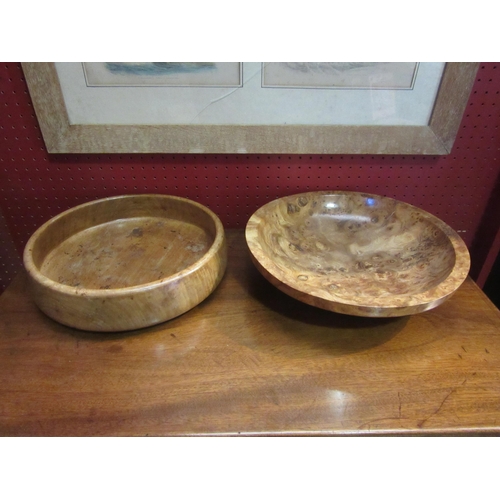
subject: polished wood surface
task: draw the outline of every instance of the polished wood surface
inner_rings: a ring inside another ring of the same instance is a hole
[[[284,292],[301,301],[328,310],[351,315],[375,317],[394,317],[418,313],[434,308],[449,298],[467,277],[470,266],[470,258],[466,245],[455,231],[435,216],[410,204],[382,196],[348,191],[323,191],[297,194],[274,200],[259,208],[247,222],[246,237],[255,265],[268,280]]]
[[[24,251],[24,264],[30,278],[34,300],[48,316],[68,326],[93,331],[124,331],[153,325],[180,315],[200,303],[217,287],[225,271],[227,256],[224,228],[216,215],[201,204],[176,196],[146,194],[121,196],[101,199],[77,206],[50,219],[32,235]]]
[[[229,258],[227,272],[218,288],[205,301],[183,315],[162,324],[127,333],[96,333],[79,331],[57,323],[39,311],[28,294],[26,277],[23,272],[0,297],[0,434],[4,436],[129,435],[341,435],[419,434],[500,434],[500,313],[469,277],[450,299],[431,311],[397,318],[368,318],[343,315],[319,309],[293,299],[267,282],[252,265],[242,231],[227,231]]]

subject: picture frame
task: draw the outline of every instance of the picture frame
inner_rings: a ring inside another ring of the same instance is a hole
[[[474,62],[446,62],[444,68],[428,123],[421,125],[284,124],[259,124],[255,125],[194,123],[112,124],[71,124],[56,66],[54,62],[23,62],[22,66],[47,151],[54,154],[91,153],[252,154],[397,154],[446,155],[451,152],[475,79],[479,64]]]

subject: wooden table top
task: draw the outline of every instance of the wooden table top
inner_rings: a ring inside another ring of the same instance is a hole
[[[228,231],[229,262],[225,277],[215,292],[190,312],[160,325],[126,333],[101,334],[75,330],[54,322],[37,309],[28,293],[25,273],[19,275],[0,298],[0,436],[218,435],[439,435],[500,434],[500,312],[469,277],[452,298],[433,310],[403,318],[365,318],[345,316],[303,304],[277,290],[258,273],[251,262],[242,231]]]

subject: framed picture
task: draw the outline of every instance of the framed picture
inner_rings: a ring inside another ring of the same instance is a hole
[[[23,69],[48,153],[132,153],[349,154],[420,154],[443,155],[451,151],[475,78],[479,63],[320,63],[257,63],[220,62],[130,63],[22,63]]]
[[[83,64],[86,86],[91,87],[158,87],[167,86],[190,87],[242,87],[241,63],[190,62],[90,62]]]
[[[274,62],[265,64],[262,69],[262,81],[263,87],[302,88],[366,89],[405,90],[413,90],[419,64],[415,62],[391,62],[387,63],[381,62]],[[443,66],[437,65],[438,69]]]

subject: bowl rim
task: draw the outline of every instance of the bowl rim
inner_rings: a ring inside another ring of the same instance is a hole
[[[392,197],[358,191],[340,190],[321,190],[301,192],[274,199],[258,208],[251,216],[246,224],[245,233],[248,248],[257,264],[270,276],[301,296],[310,296],[315,298],[316,306],[318,301],[324,305],[330,305],[328,309],[333,310],[334,305],[352,307],[359,310],[372,311],[421,309],[427,305],[435,306],[442,302],[449,296],[454,293],[467,277],[470,269],[470,255],[466,244],[456,231],[443,221],[429,212],[411,204]],[[455,261],[450,272],[442,282],[419,293],[413,294],[389,295],[385,297],[378,297],[370,304],[334,295],[329,299],[313,290],[305,290],[300,287],[300,283],[276,272],[278,268],[263,250],[258,238],[251,236],[256,234],[262,219],[261,214],[267,208],[288,199],[294,199],[312,195],[317,196],[340,195],[356,195],[383,200],[389,200],[398,204],[407,206],[421,215],[427,220],[438,227],[445,235],[452,246],[455,256]],[[402,299],[402,303],[398,305],[394,304],[396,298]],[[259,257],[264,255],[265,263]],[[299,300],[306,301],[290,293]]]
[[[186,277],[202,267],[218,253],[225,241],[225,234],[223,225],[219,218],[212,210],[200,203],[186,198],[174,195],[154,193],[143,193],[139,194],[128,194],[102,198],[79,204],[64,211],[51,218],[41,225],[31,236],[25,246],[23,253],[23,264],[30,277],[42,286],[67,295],[77,295],[98,298],[106,298],[126,295],[136,292],[149,292],[174,282],[181,277]],[[125,198],[165,198],[174,199],[192,205],[206,213],[215,222],[215,236],[213,242],[204,254],[194,263],[179,271],[162,279],[127,287],[104,289],[82,288],[74,287],[60,283],[44,275],[34,263],[32,252],[37,240],[42,232],[55,221],[60,219],[91,205],[115,201]]]

